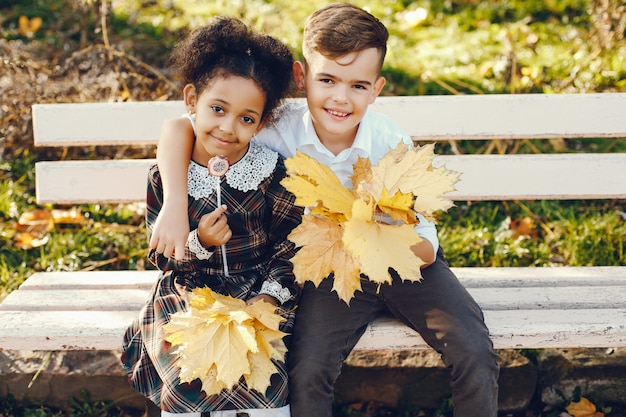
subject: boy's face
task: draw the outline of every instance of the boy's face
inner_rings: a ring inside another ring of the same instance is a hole
[[[363,117],[369,104],[373,103],[385,84],[385,79],[379,76],[379,68],[380,52],[374,48],[370,48],[362,51],[348,54],[336,59],[332,59],[315,52],[308,57],[306,66],[299,62],[294,65],[294,76],[297,86],[305,91],[308,105],[316,132],[323,144],[328,145],[341,143],[350,147],[356,135],[359,124]]]

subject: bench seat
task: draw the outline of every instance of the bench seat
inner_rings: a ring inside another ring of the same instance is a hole
[[[529,348],[626,346],[626,306],[623,298],[626,293],[626,278],[621,267],[489,268],[468,267],[452,269],[483,309],[496,348]],[[27,350],[35,346],[40,350],[116,350],[121,348],[121,338],[125,328],[137,315],[158,275],[158,271],[91,271],[87,272],[51,272],[34,274],[16,291],[10,294],[0,305],[0,349]],[[357,350],[397,349],[419,349],[427,347],[419,335],[408,327],[399,325],[395,319],[385,317],[372,324],[357,345]]]

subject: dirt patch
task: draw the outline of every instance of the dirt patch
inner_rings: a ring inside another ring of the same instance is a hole
[[[59,158],[63,155],[50,155],[51,152],[68,152],[33,148],[31,105],[39,103],[104,102],[169,100],[180,98],[179,89],[170,79],[166,71],[116,47],[97,44],[72,52],[65,59],[58,52],[41,41],[25,42],[21,40],[9,41],[2,39],[0,43],[0,54],[4,57],[0,62],[0,109],[2,113],[0,125],[0,158],[9,159],[30,153],[35,155],[35,159]],[[110,157],[145,157],[153,154],[154,149],[143,147],[139,149],[126,149],[123,155],[119,155],[119,149],[108,151],[115,153]],[[71,150],[69,154],[88,155],[93,149]]]

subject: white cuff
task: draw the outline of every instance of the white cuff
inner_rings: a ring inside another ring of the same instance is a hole
[[[291,298],[291,294],[289,290],[281,286],[278,282],[274,281],[270,282],[271,281],[264,281],[261,288],[260,293],[270,295],[276,299],[282,304],[289,300]]]
[[[416,213],[416,217],[418,218],[419,222],[413,229],[424,239],[428,240],[431,244],[433,248],[435,259],[439,247],[439,243],[437,231],[436,226],[433,222],[428,221],[422,214]]]
[[[203,260],[207,260],[212,256],[213,252],[206,249],[201,243],[198,236],[198,230],[194,229],[189,235],[187,241],[187,245],[190,251],[195,254],[198,259]]]

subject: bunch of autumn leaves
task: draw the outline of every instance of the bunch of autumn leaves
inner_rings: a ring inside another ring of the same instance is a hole
[[[460,174],[442,167],[433,167],[434,145],[415,147],[401,144],[373,165],[368,158],[360,158],[354,166],[351,189],[344,187],[331,169],[301,152],[286,160],[288,175],[281,184],[296,196],[296,204],[308,208],[301,224],[288,236],[300,249],[292,260],[297,282],[311,281],[316,285],[333,272],[334,276],[334,289],[340,299],[348,304],[360,286],[361,273],[377,283],[391,282],[390,268],[404,280],[421,281],[420,267],[423,263],[410,248],[422,240],[413,229],[418,220],[416,212],[430,219],[434,212],[450,208],[454,204],[444,195],[453,190]],[[170,323],[165,326],[166,340],[172,344],[181,369],[180,378],[182,383],[199,378],[207,395],[218,394],[224,389],[230,389],[243,378],[249,388],[264,392],[269,387],[271,375],[277,371],[271,360],[284,361],[285,347],[279,325],[283,320],[272,305],[260,301],[249,307],[244,301],[214,293],[207,287],[191,291],[188,311],[174,314]]]
[[[388,152],[374,167],[368,158],[361,158],[355,163],[352,178],[352,190],[345,187],[328,167],[301,153],[286,161],[289,176],[281,183],[296,196],[296,204],[312,208],[297,228],[290,234],[289,239],[301,248],[293,259],[295,279],[300,283],[309,280],[317,285],[332,272],[334,276],[334,290],[348,305],[356,290],[360,290],[360,273],[365,274],[370,280],[380,283],[390,283],[392,278],[389,272],[390,267],[404,280],[417,281],[421,280],[420,268],[423,262],[410,248],[422,240],[414,230],[418,213],[431,220],[434,212],[450,208],[454,203],[444,195],[453,190],[460,174],[443,167],[435,168],[432,163],[435,156],[433,144],[417,148],[402,143]]]

